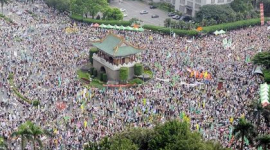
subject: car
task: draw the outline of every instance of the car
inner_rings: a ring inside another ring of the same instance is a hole
[[[143,10],[139,13],[142,14],[148,14],[148,11],[144,10]]]
[[[171,12],[167,14],[169,15],[167,16],[172,17],[176,15],[176,14],[172,12]]]
[[[180,20],[187,22],[193,21],[191,20],[193,19],[189,16],[181,16]]]
[[[158,7],[154,6],[150,6],[150,9],[156,9]]]
[[[159,18],[159,16],[157,15],[152,15],[151,18]]]
[[[124,18],[125,17],[129,16],[127,14],[123,14]]]
[[[120,9],[121,12],[125,12],[126,10],[127,9],[120,8]]]
[[[179,20],[181,16],[177,15],[176,15],[172,17],[173,19],[178,20]]]

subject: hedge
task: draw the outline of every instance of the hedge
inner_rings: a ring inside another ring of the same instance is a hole
[[[138,76],[141,75],[142,75],[143,71],[143,65],[139,63],[137,63],[136,65],[135,63],[134,70],[134,74]]]
[[[103,82],[107,82],[107,74],[105,73],[103,73],[103,77],[101,78],[103,78]]]
[[[96,77],[97,77],[97,71],[94,67],[93,72],[93,76]]]
[[[132,24],[128,21],[124,21],[112,20],[99,20],[87,18],[82,18],[84,17],[74,14],[70,16],[70,18],[75,20],[78,21],[91,24],[94,23],[103,24],[108,25],[106,24],[115,25],[121,26],[121,25],[125,26],[129,26]]]
[[[125,67],[121,67],[119,71],[119,75],[120,81],[126,81],[128,78],[129,72],[129,68]]]
[[[15,94],[16,95],[21,99],[29,104],[32,104],[33,106],[37,106],[41,103],[37,100],[30,100],[21,94],[18,90],[14,83],[13,78],[14,80],[14,76],[13,74],[9,74],[8,78],[10,86],[12,87],[12,90]]]
[[[195,30],[189,30],[173,29],[167,28],[158,26],[150,25],[143,25],[143,28],[146,29],[151,30],[155,32],[161,32],[166,34],[170,34],[170,31],[173,31],[176,35],[183,36],[197,36],[199,33]]]
[[[98,79],[101,81],[103,81],[103,73],[101,71],[98,75]]]
[[[233,30],[245,27],[253,26],[258,25],[260,25],[261,21],[260,22],[260,18],[255,18],[257,19],[252,19],[244,20],[228,23],[220,24],[211,26],[203,27],[203,28],[202,32],[207,33],[212,33],[216,31],[217,30],[227,30],[225,31]],[[270,20],[268,19],[270,18],[265,18],[266,21]]]
[[[128,82],[131,84],[142,84],[143,82],[141,79],[137,78],[133,79]]]
[[[89,59],[92,64],[93,64],[93,58],[92,58],[94,53],[97,53],[98,51],[99,50],[95,47],[94,47],[90,49],[89,52]]]
[[[92,66],[90,69],[90,73],[89,71],[90,75],[93,75],[94,69]]]
[[[269,85],[270,83],[270,70],[263,70],[263,72],[265,83],[266,81]]]

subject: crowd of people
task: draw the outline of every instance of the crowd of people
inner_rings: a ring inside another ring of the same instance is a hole
[[[238,118],[247,114],[247,105],[254,99],[258,99],[258,91],[259,85],[256,77],[252,74],[253,66],[249,60],[258,52],[269,50],[270,44],[269,33],[266,26],[257,26],[228,32],[222,35],[209,35],[200,38],[174,37],[148,31],[142,32],[111,30],[92,28],[87,24],[77,22],[77,33],[66,33],[65,28],[73,26],[73,21],[63,14],[59,14],[46,6],[43,2],[38,1],[33,5],[15,2],[4,8],[11,13],[10,16],[18,25],[13,25],[3,19],[0,20],[0,55],[0,86],[2,95],[0,118],[0,135],[8,139],[8,143],[11,149],[19,149],[20,139],[9,136],[23,123],[28,120],[54,133],[54,137],[42,138],[44,145],[47,149],[82,149],[84,143],[97,141],[106,136],[110,136],[129,127],[152,127],[157,123],[161,123],[171,119],[189,120],[192,129],[201,133],[206,140],[216,139],[224,145],[234,147],[238,144],[231,144],[231,128]],[[76,75],[77,70],[88,62],[88,54],[91,44],[89,38],[94,37],[102,39],[110,32],[123,36],[130,44],[139,45],[145,48],[141,55],[143,63],[154,72],[153,78],[144,84],[137,87],[118,89],[112,88],[102,89],[90,88],[85,93],[85,88]],[[12,90],[8,78],[10,74],[14,74],[14,83],[21,94],[31,100],[40,100],[40,106],[35,108],[22,101]],[[201,73],[212,75],[210,78],[198,78],[196,74]],[[36,16],[26,12],[25,10],[33,11]],[[222,81],[224,86],[217,87]],[[31,149],[29,143],[26,148]]]

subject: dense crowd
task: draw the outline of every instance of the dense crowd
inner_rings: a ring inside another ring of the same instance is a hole
[[[201,133],[206,140],[217,139],[225,146],[230,145],[231,128],[238,118],[247,114],[247,106],[250,101],[258,98],[258,85],[257,78],[251,73],[254,67],[248,59],[258,52],[267,50],[270,46],[269,33],[266,26],[257,26],[228,32],[223,35],[209,35],[199,38],[173,37],[148,31],[140,32],[112,30],[114,33],[125,37],[128,42],[145,48],[141,55],[143,63],[151,68],[154,73],[153,79],[138,87],[122,89],[108,89],[102,90],[93,88],[85,93],[83,85],[79,82],[76,72],[79,68],[87,63],[88,53],[90,46],[90,37],[104,38],[110,30],[95,28],[91,28],[88,24],[77,23],[78,33],[66,33],[65,28],[72,27],[73,23],[67,16],[57,13],[39,1],[34,5],[24,4],[16,2],[6,8],[10,13],[17,25],[12,25],[2,19],[0,23],[0,63],[0,88],[5,100],[0,101],[1,105],[0,120],[0,135],[8,138],[10,149],[19,149],[20,138],[10,138],[11,133],[15,131],[21,123],[30,120],[42,127],[51,130],[56,136],[52,138],[42,138],[45,147],[49,149],[82,149],[83,144],[90,141],[96,141],[106,136],[110,136],[128,127],[152,127],[157,123],[172,119],[189,120],[192,129]],[[32,100],[40,100],[41,104],[38,108],[32,107],[21,101],[12,91],[8,81],[8,77],[10,73],[14,74],[14,83],[23,95]],[[197,74],[211,74],[210,78],[199,78]],[[24,10],[32,10],[37,16],[32,15]],[[223,86],[218,89],[218,84],[222,80]],[[82,108],[81,103],[87,100],[86,105]],[[59,109],[59,104],[63,104],[65,108]],[[28,143],[28,149],[32,149]]]

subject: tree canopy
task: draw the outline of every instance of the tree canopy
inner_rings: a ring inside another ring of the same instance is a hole
[[[158,125],[152,129],[138,128],[132,128],[117,134],[109,138],[107,137],[103,139],[98,143],[90,143],[88,147],[85,148],[88,150],[106,149],[123,150],[145,150],[149,149],[162,150],[188,150],[186,149],[193,150],[225,150],[220,144],[212,141],[204,141],[199,133],[191,131],[187,122],[181,122],[174,120]]]
[[[258,53],[254,56],[252,60],[254,64],[261,65],[262,65],[268,69],[269,71],[270,67],[270,53],[269,51],[267,52],[262,52]]]

